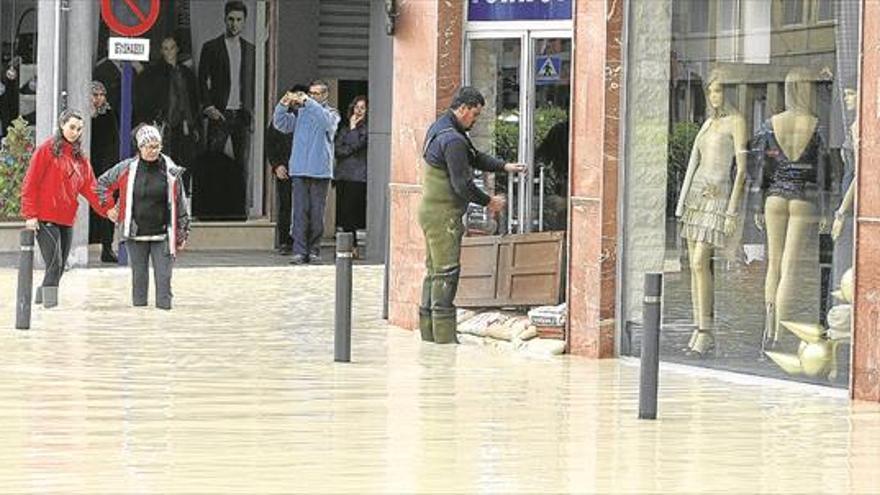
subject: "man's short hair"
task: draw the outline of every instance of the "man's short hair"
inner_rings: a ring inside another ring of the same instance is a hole
[[[319,79],[317,79],[310,82],[309,87],[315,86],[319,86],[324,88],[325,90],[329,89],[329,85],[326,81]]]
[[[307,92],[309,88],[305,85],[297,83],[290,87],[287,91],[292,93],[299,92]]]
[[[246,18],[248,14],[246,5],[240,0],[230,0],[225,4],[224,11],[224,17],[228,15],[231,12],[236,11],[243,12]]]
[[[477,106],[485,106],[485,99],[481,93],[476,88],[469,86],[463,86],[456,92],[450,105],[450,109],[455,110],[463,106],[467,106],[469,109]]]

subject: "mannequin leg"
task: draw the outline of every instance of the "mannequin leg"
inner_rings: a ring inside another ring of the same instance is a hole
[[[788,227],[786,231],[784,248],[782,254],[779,284],[776,293],[775,310],[775,326],[778,334],[779,321],[790,319],[789,306],[792,300],[796,295],[798,287],[798,281],[796,276],[798,265],[807,241],[810,235],[815,235],[815,229],[817,225],[816,208],[811,202],[800,200],[791,200],[788,205],[789,215]]]
[[[692,311],[693,323],[695,328],[686,348],[691,349],[697,336],[700,322],[699,317],[699,309],[698,292],[697,288],[698,284],[695,271],[691,268],[693,264],[693,257],[696,247],[696,241],[687,240],[688,252],[688,265],[690,273]]]
[[[765,202],[765,225],[767,237],[767,270],[765,282],[765,299],[766,311],[764,335],[763,340],[774,342],[778,339],[775,314],[776,310],[777,290],[779,285],[783,252],[785,248],[785,242],[789,219],[788,206],[788,200],[770,195]]]
[[[692,242],[690,254],[690,266],[692,279],[697,283],[691,287],[697,304],[696,311],[697,330],[692,339],[690,349],[701,356],[710,351],[714,343],[714,337],[711,330],[712,322],[711,320],[714,284],[710,265],[713,252],[713,245],[701,242]]]

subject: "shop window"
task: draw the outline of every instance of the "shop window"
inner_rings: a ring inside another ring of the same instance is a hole
[[[859,11],[857,2],[778,1],[771,7],[770,3],[711,0],[701,2],[718,20],[719,30],[704,37],[687,37],[695,25],[679,26],[671,21],[687,4],[670,0],[631,0],[625,118],[621,267],[621,349],[624,354],[639,354],[643,276],[650,271],[664,273],[661,359],[752,374],[845,387],[848,382],[851,313],[853,176],[855,168],[856,117]],[[739,60],[720,50],[725,28],[736,25],[741,18],[743,55]],[[805,24],[809,16],[831,22]],[[783,26],[800,25],[796,31]]]

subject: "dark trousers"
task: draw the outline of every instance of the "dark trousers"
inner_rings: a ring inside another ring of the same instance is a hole
[[[241,183],[245,192],[245,201],[249,192],[248,183],[248,162],[250,146],[250,116],[245,110],[224,110],[224,119],[219,121],[208,120],[207,135],[207,147],[209,151],[223,153],[227,142],[231,137],[233,154],[233,158],[239,170]]]
[[[112,221],[100,216],[92,210],[89,211],[89,244],[99,243],[106,248],[110,248],[113,240],[115,227]]]
[[[58,287],[70,249],[72,240],[72,227],[63,226],[52,223],[40,221],[36,236],[45,265],[45,273],[42,283],[42,287]]]
[[[366,210],[367,182],[343,181],[335,181],[337,195],[336,198],[337,226],[344,232],[349,232],[354,234],[354,245],[357,246],[357,237],[356,233],[358,229],[364,229],[366,226]]]
[[[307,257],[320,250],[320,241],[323,235],[324,227],[324,212],[330,180],[307,177],[292,177],[292,193],[293,215],[291,233],[293,240],[293,254]]]
[[[283,179],[275,178],[276,194],[276,206],[277,210],[275,240],[275,248],[286,246],[290,247],[294,244],[291,236],[291,224],[292,208],[291,203],[292,199],[291,194],[291,178]]]
[[[171,287],[172,268],[174,260],[170,253],[167,240],[159,241],[140,241],[128,239],[126,243],[130,263],[132,271],[132,301],[134,306],[147,306],[149,283],[149,264],[152,259],[156,289],[155,306],[161,309],[171,309],[172,292]]]
[[[185,171],[182,177],[184,189],[187,196],[191,196],[191,177],[190,168],[194,163],[196,147],[197,143],[195,139],[194,130],[191,126],[187,129],[188,133],[184,133],[184,126],[180,125],[173,127],[165,125],[163,139],[163,152],[172,158],[176,164],[185,168]]]

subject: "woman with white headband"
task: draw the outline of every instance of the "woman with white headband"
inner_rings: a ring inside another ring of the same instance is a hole
[[[120,162],[98,178],[97,193],[103,203],[111,205],[113,211],[123,223],[122,235],[126,242],[132,273],[132,297],[134,306],[147,306],[149,284],[149,263],[152,259],[156,289],[156,308],[170,310],[172,305],[171,279],[174,257],[184,248],[189,232],[189,218],[180,178],[185,169],[176,165],[170,157],[161,153],[163,136],[155,126],[143,125],[134,132],[138,148],[138,155]],[[113,205],[113,191],[119,190],[119,205]]]

